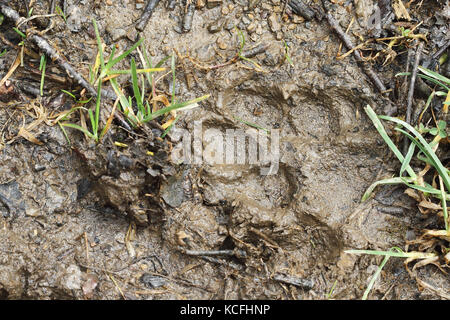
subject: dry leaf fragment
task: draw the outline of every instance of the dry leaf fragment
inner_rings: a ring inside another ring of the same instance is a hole
[[[407,21],[411,21],[411,18],[407,10],[402,1],[403,0],[394,0],[392,3],[392,7],[394,11],[395,15],[397,19],[406,19]]]
[[[420,202],[419,205],[421,207],[434,210],[442,210],[442,207],[438,204],[433,203],[429,201],[424,200]]]
[[[39,145],[43,145],[43,143],[37,139],[28,131],[23,127],[21,127],[19,131],[18,135],[35,144]]]

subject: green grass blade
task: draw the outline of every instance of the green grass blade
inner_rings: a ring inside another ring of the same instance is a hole
[[[420,259],[424,259],[431,258],[436,256],[436,253],[418,252],[412,251],[414,252],[405,252],[401,251],[398,247],[398,250],[394,252],[395,251],[389,251],[367,250],[345,250],[345,253],[354,254],[358,254],[381,255],[385,256],[394,257],[407,258]]]
[[[130,100],[126,98],[126,97],[119,88],[119,86],[116,80],[117,79],[111,79],[110,82],[112,87],[116,94],[119,98],[119,104],[123,112],[127,119],[133,127],[136,127],[139,121],[133,111],[132,106]]]
[[[170,58],[172,57],[169,55],[165,57],[155,65],[155,68],[159,68],[160,67]]]
[[[88,111],[88,112],[91,124],[92,130],[95,136],[96,129],[96,127],[95,118],[93,112],[90,108]]]
[[[418,69],[423,73],[430,77],[434,78],[449,85],[450,85],[450,79],[445,77],[445,76],[440,75],[440,74],[428,69],[421,66],[418,66]]]
[[[450,90],[449,87],[434,78],[424,75],[420,74],[418,74],[418,75],[419,77],[427,80],[446,89],[446,90]]]
[[[113,45],[111,53],[108,60],[107,64],[108,66],[111,62],[112,63],[113,60],[115,55],[116,49],[115,45],[114,47]],[[111,74],[110,71],[109,74]]]
[[[63,133],[63,134],[65,137],[69,145],[70,146],[71,146],[71,142],[66,131],[59,121],[57,122]]]
[[[72,97],[75,101],[76,100],[76,96],[72,93],[66,90],[62,89],[61,90],[61,91]]]
[[[45,77],[46,69],[47,59],[46,55],[43,54],[41,57],[39,70],[41,71],[41,75],[40,90],[40,95],[43,96],[43,92]]]
[[[101,70],[103,71],[105,67],[103,51],[103,47],[99,31],[96,20],[94,19],[93,18],[93,23],[96,37],[99,54],[100,60]]]
[[[145,122],[152,120],[173,110],[177,110],[199,102],[204,100],[210,97],[210,95],[209,94],[186,102],[174,104],[156,111],[144,119]]]
[[[250,122],[249,122],[238,117],[236,116],[234,116],[232,117],[239,121],[249,126],[262,130],[266,132],[266,134],[270,134],[270,131],[267,129],[254,123]]]
[[[370,186],[369,187],[364,194],[361,200],[363,202],[367,200],[373,192],[373,191],[377,186],[382,185],[388,185],[403,184],[405,183],[405,179],[409,182],[411,179],[399,177],[393,177],[395,178],[390,178],[382,180],[377,181]]]
[[[126,57],[132,52],[142,43],[143,39],[144,38],[140,38],[134,45],[116,58],[109,62],[106,68],[108,70],[114,66],[116,64],[122,60]]]
[[[98,137],[99,115],[100,116],[101,97],[101,93],[102,81],[98,81],[98,85],[97,96],[95,114],[95,130],[93,130],[95,137]]]
[[[94,135],[84,128],[78,125],[71,123],[62,123],[61,125],[66,127],[70,127],[78,130],[82,132],[88,136],[89,137],[93,139],[94,139]]]
[[[442,181],[442,178],[439,179],[441,193],[442,201],[441,199],[442,204],[445,227],[446,231],[450,230],[449,229],[448,222],[448,214],[447,205],[445,197],[446,196],[444,188]]]
[[[175,104],[175,83],[176,79],[175,66],[175,56],[176,55],[172,54],[171,64],[172,76],[172,94],[171,103],[172,105]]]
[[[379,116],[380,119],[388,120],[401,125],[410,131],[414,135],[416,139],[415,139],[410,136],[411,141],[415,142],[416,144],[433,163],[440,176],[443,178],[447,191],[450,191],[450,179],[445,168],[442,164],[439,159],[426,141],[421,135],[420,133],[415,130],[412,126],[405,122],[396,118],[391,117],[387,116]],[[398,130],[402,129],[396,128]],[[417,143],[417,139],[419,143]],[[407,133],[403,132],[405,134]]]
[[[365,109],[365,110],[369,117],[372,121],[375,127],[389,147],[400,161],[402,163],[404,162],[404,158],[402,154],[390,138],[386,132],[379,118],[373,110],[368,104]],[[408,165],[407,165],[405,169],[413,180],[417,180],[417,176],[412,168]]]
[[[367,300],[368,295],[370,292],[376,280],[379,276],[383,268],[389,259],[391,257],[386,255],[379,267],[378,266],[377,270],[371,279],[368,286],[363,295],[362,300]]]
[[[411,143],[409,147],[408,151],[403,162],[400,170],[400,174],[398,175],[402,176],[404,171],[405,171],[406,167],[410,165],[409,164],[411,160],[415,150],[415,144],[413,143]]]
[[[132,58],[131,61],[131,65],[132,85],[135,98],[137,103],[138,109],[139,111],[143,112],[144,108],[142,101],[142,98],[141,93],[139,87],[138,81],[136,64],[134,58]]]

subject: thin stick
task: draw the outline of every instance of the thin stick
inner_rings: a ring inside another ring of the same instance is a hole
[[[213,250],[209,251],[205,250],[187,250],[186,249],[185,254],[193,256],[213,256],[217,255],[228,256],[232,256],[234,255],[234,251],[232,250]]]
[[[292,8],[293,12],[301,16],[306,20],[308,21],[313,19],[315,15],[315,12],[307,5],[301,0],[291,0],[288,5]]]
[[[81,86],[87,90],[92,97],[97,97],[97,93],[96,89],[91,86],[90,83],[85,80],[83,76],[76,71],[65,58],[60,55],[57,50],[52,47],[47,40],[40,36],[35,34],[29,35],[29,39],[39,47],[43,52],[55,62],[60,65],[61,68]],[[20,23],[24,18],[20,17],[19,13],[8,6],[1,0],[0,1],[0,12],[4,14],[8,18],[13,20],[16,25]],[[114,101],[118,98],[115,93],[108,90],[102,89],[101,93],[103,98]],[[126,122],[120,114],[116,113],[115,116],[127,129],[131,130],[130,126]]]
[[[26,38],[31,40],[35,44],[49,57],[55,62],[61,66],[61,68],[65,70],[69,76],[73,78],[76,82],[88,91],[92,96],[96,97],[97,93],[95,89],[85,80],[83,76],[76,71],[50,44],[47,40],[40,36],[35,34],[31,34]],[[4,2],[0,2],[0,10],[5,16],[13,21],[17,26],[21,23],[23,19],[18,13],[18,12],[8,6]],[[101,95],[107,98],[113,100],[117,99],[116,98],[115,94],[107,90],[103,90]]]
[[[153,11],[156,7],[160,1],[161,0],[148,0],[147,4],[141,17],[135,27],[138,31],[142,32],[144,30],[148,23],[152,15]]]
[[[339,37],[347,48],[349,50],[353,50],[353,54],[357,62],[361,63],[363,67],[363,70],[380,92],[384,92],[387,90],[383,83],[374,71],[368,65],[364,64],[364,61],[359,51],[360,50],[355,50],[353,45],[349,36],[343,32],[337,21],[333,18],[329,11],[326,16],[329,23],[331,27]]]
[[[448,40],[446,44],[442,47],[434,54],[433,53],[432,59],[438,59],[450,46],[450,40]]]
[[[406,116],[405,121],[409,124],[411,124],[412,103],[413,99],[414,90],[415,82],[417,75],[417,71],[421,56],[423,48],[423,42],[420,42],[417,48],[413,67],[408,94],[407,101],[407,105]],[[403,149],[403,154],[406,154],[409,146],[409,140],[405,136],[404,140]]]

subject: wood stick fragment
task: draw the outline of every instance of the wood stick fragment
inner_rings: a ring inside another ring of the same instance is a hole
[[[83,76],[75,70],[67,60],[59,54],[45,38],[35,34],[30,34],[27,39],[29,39],[36,45],[49,57],[55,62],[72,78],[82,87],[86,89],[92,97],[97,97],[97,91],[89,82],[85,80]],[[3,0],[0,0],[0,12],[15,23],[17,25],[24,19],[18,13],[18,12],[6,5]],[[115,102],[117,98],[116,94],[110,90],[102,89],[101,94],[102,97]],[[132,129],[119,113],[115,113],[115,117],[130,131]]]
[[[315,12],[307,5],[301,0],[291,0],[290,2],[289,0],[289,5],[294,13],[301,16],[306,20],[309,21],[313,19],[315,15]]]
[[[408,124],[411,124],[412,105],[414,92],[414,88],[417,75],[417,71],[418,67],[420,61],[423,48],[423,42],[420,42],[417,48],[416,52],[415,59],[412,71],[411,76],[410,84],[408,93],[407,102],[406,116],[405,119]],[[403,153],[406,154],[408,149],[409,143],[409,139],[406,137],[404,137]]]
[[[138,31],[142,32],[144,30],[148,23],[156,6],[159,4],[160,0],[148,0],[147,4],[141,17],[135,27]]]
[[[27,38],[40,48],[43,52],[55,62],[72,78],[81,86],[87,90],[92,96],[96,97],[97,93],[95,89],[84,79],[84,77],[75,70],[66,59],[59,54],[46,39],[36,34],[30,34]],[[8,6],[2,1],[0,3],[0,9],[1,13],[11,20],[17,25],[19,25],[23,19],[18,13],[18,12]],[[113,100],[117,99],[116,98],[115,94],[111,92],[106,90],[102,90],[102,96],[109,99]]]
[[[365,64],[363,59],[359,51],[360,50],[355,50],[351,40],[349,36],[343,31],[336,20],[332,16],[328,11],[326,16],[329,23],[331,27],[339,37],[347,48],[349,50],[353,50],[353,54],[358,63],[360,63],[363,69],[366,74],[377,88],[380,92],[384,92],[387,90],[383,83],[374,71],[366,64]]]
[[[413,98],[415,81],[417,76],[417,72],[418,66],[420,61],[423,48],[423,44],[421,41],[417,48],[416,52],[415,59],[411,76],[410,84],[408,94],[407,102],[406,121],[409,124],[411,124],[412,102]]]

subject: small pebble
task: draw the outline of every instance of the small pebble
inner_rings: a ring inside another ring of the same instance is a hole
[[[224,50],[228,48],[226,47],[228,47],[226,43],[223,39],[222,37],[219,37],[216,42],[219,48],[219,49]]]
[[[276,14],[273,14],[269,17],[268,22],[268,23],[272,32],[276,32],[275,33],[281,30],[281,26],[279,22]]]
[[[249,18],[245,16],[243,16],[242,20],[241,20],[244,25],[249,25],[251,22]]]
[[[215,21],[210,24],[209,24],[207,28],[210,33],[216,33],[221,31],[223,25],[223,21],[218,20],[220,21]]]
[[[257,24],[254,22],[253,22],[249,24],[246,29],[248,30],[246,31],[250,34],[252,33],[256,30]]]
[[[232,19],[228,19],[225,23],[224,25],[224,29],[228,31],[232,30],[235,26],[235,25]]]

